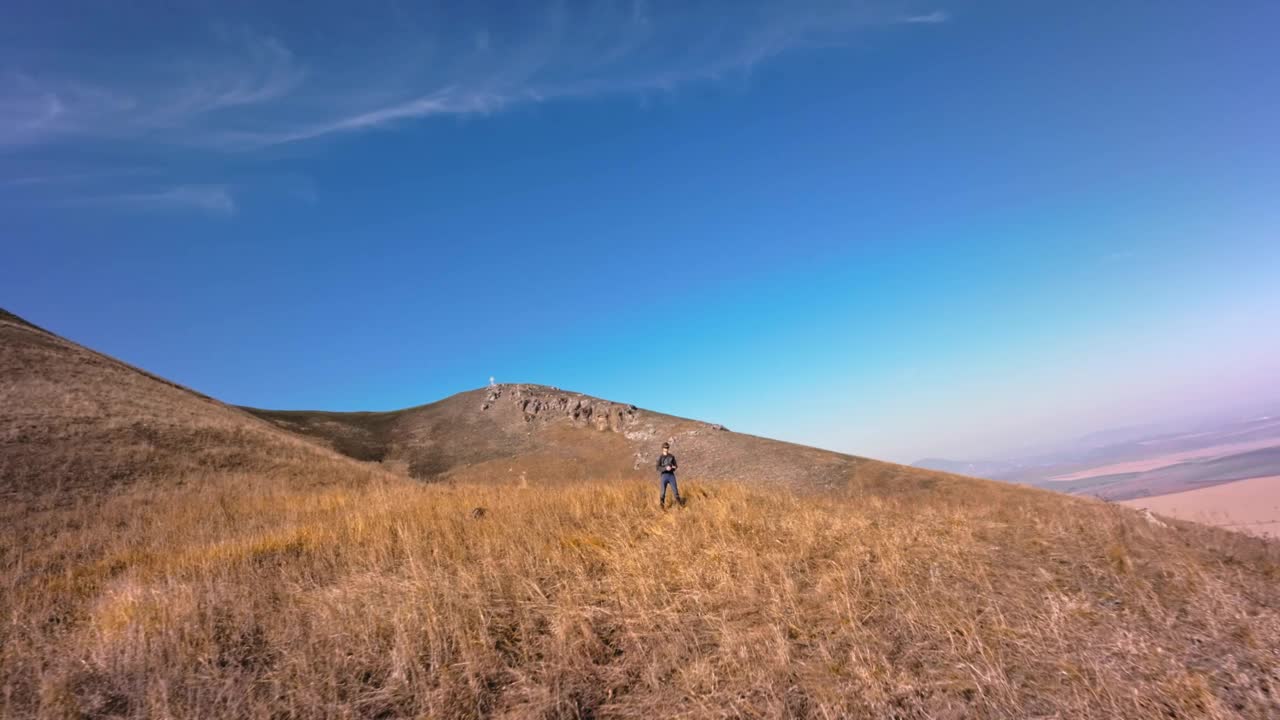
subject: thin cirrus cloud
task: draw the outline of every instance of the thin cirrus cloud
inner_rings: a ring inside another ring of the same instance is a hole
[[[114,182],[124,179],[158,174],[157,169],[142,167],[121,167],[88,171],[66,172],[48,172],[36,174],[20,174],[0,180],[0,188],[16,189],[35,188],[50,186],[82,186],[102,182]]]
[[[612,4],[591,6],[589,13],[558,3],[519,24],[528,29],[518,33],[500,33],[484,28],[460,42],[430,42],[451,58],[438,70],[400,76],[380,86],[379,98],[342,96],[317,114],[320,119],[299,125],[224,131],[207,138],[213,146],[228,149],[251,149],[391,126],[415,119],[492,113],[521,104],[614,94],[672,91],[691,83],[722,79],[797,48],[841,43],[857,31],[892,25],[947,22],[949,16],[940,11],[925,15],[893,16],[880,4],[868,2],[800,2],[788,4],[712,3],[670,4],[658,9],[640,1],[620,10]]]
[[[0,76],[0,146],[21,147],[90,140],[145,141],[217,151],[241,151],[387,127],[422,118],[492,113],[519,104],[602,94],[671,90],[688,83],[725,77],[796,48],[841,42],[860,30],[899,24],[935,24],[948,20],[944,11],[901,16],[894,3],[818,0],[790,3],[720,1],[668,3],[556,2],[532,11],[516,11],[503,2],[461,18],[432,15],[362,17],[363,34],[344,37],[350,17],[314,18],[291,37],[250,31],[247,19],[209,18],[205,42],[176,48],[125,53],[86,74],[83,68],[96,66],[70,47],[51,56],[63,62],[18,62]],[[338,37],[348,42],[316,43],[316,37]]]
[[[152,212],[196,211],[216,216],[234,216],[239,209],[229,187],[221,185],[182,185],[152,191],[93,195],[80,197],[77,204],[98,206],[121,211]]]
[[[926,14],[912,15],[904,17],[901,22],[909,24],[938,24],[947,22],[950,18],[948,13],[938,10]]]
[[[88,139],[115,140],[181,140],[185,133],[197,131],[200,124],[224,112],[262,106],[281,100],[300,85],[305,73],[286,48],[273,38],[244,34],[234,43],[223,42],[174,63],[164,63],[144,56],[132,57],[98,70],[111,78],[104,79],[71,71],[59,66],[15,69],[0,76],[0,146],[35,146]],[[64,55],[78,67],[91,66],[71,50]]]
[[[689,84],[742,76],[761,64],[795,49],[839,45],[864,32],[896,26],[932,25],[948,21],[945,11],[903,14],[903,0],[799,0],[792,2],[705,0],[620,2],[559,0],[547,4],[471,3],[457,11],[398,9],[384,15],[367,8],[355,23],[347,9],[325,13],[322,6],[300,18],[290,4],[254,15],[229,16],[225,5],[218,16],[183,17],[177,26],[165,24],[163,11],[140,4],[123,23],[150,28],[145,42],[117,43],[111,52],[87,53],[82,34],[95,32],[96,23],[80,21],[64,33],[46,31],[26,45],[0,50],[0,157],[22,158],[23,175],[0,172],[0,191],[58,191],[57,201],[141,211],[194,211],[230,217],[239,209],[228,184],[194,184],[183,177],[195,171],[203,177],[217,177],[220,157],[404,126],[427,118],[489,115],[522,105],[598,96],[671,92]],[[40,168],[41,155],[96,146],[111,150],[83,157],[113,157],[77,168]],[[149,177],[132,192],[113,163],[121,167],[147,165]],[[102,31],[108,39],[120,33],[105,22]]]

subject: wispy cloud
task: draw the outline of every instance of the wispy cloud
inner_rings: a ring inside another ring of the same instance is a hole
[[[909,24],[938,24],[947,22],[950,18],[947,12],[941,10],[937,10],[930,13],[906,16],[902,18],[901,22]]]
[[[248,111],[283,99],[301,84],[306,72],[294,61],[292,54],[276,39],[245,32],[213,31],[215,43],[194,53],[173,58],[153,58],[146,55],[131,56],[107,68],[95,66],[93,58],[80,58],[75,50],[66,51],[71,67],[55,65],[0,72],[0,146],[31,146],[85,138],[178,141],[221,114],[237,110]],[[77,72],[85,67],[94,68],[95,72]]]
[[[851,43],[862,33],[900,24],[945,22],[944,11],[902,17],[902,0],[589,0],[550,0],[543,4],[478,1],[447,10],[373,5],[353,23],[349,8],[313,7],[301,18],[291,3],[267,4],[233,13],[223,5],[208,6],[217,16],[169,12],[169,5],[114,5],[99,17],[66,19],[65,37],[41,24],[26,47],[0,47],[0,191],[54,204],[74,204],[137,212],[193,212],[224,217],[238,214],[237,197],[252,192],[280,193],[301,202],[313,202],[318,193],[311,183],[263,181],[261,171],[228,171],[255,151],[406,126],[429,118],[483,116],[525,105],[591,97],[669,93],[696,83],[748,77],[757,66],[793,50]],[[119,43],[120,25],[155,28],[142,42]]]
[[[403,120],[441,115],[462,115],[495,111],[512,102],[512,98],[494,94],[467,93],[453,88],[445,88],[430,95],[326,120],[313,124],[262,130],[228,130],[209,134],[205,140],[212,146],[228,149],[249,149],[257,147],[290,143],[331,135],[383,127]]]
[[[21,175],[0,179],[0,188],[11,188],[15,189],[55,186],[81,185],[91,183],[158,174],[156,169],[140,167],[136,168],[125,167],[86,171],[64,172],[53,172]]]
[[[145,192],[95,195],[80,198],[80,203],[134,212],[155,212],[196,211],[219,216],[231,216],[236,214],[238,209],[235,199],[228,187],[220,185],[186,185]]]
[[[1138,258],[1137,252],[1132,250],[1116,250],[1103,255],[1102,260],[1107,263],[1120,263],[1134,260]]]
[[[169,47],[159,40],[97,68],[69,42],[59,64],[42,56],[0,72],[0,146],[18,147],[98,139],[240,151],[384,128],[420,118],[493,113],[516,105],[591,95],[664,91],[751,70],[757,64],[796,48],[842,43],[861,30],[900,23],[938,23],[948,19],[943,11],[903,18],[889,0],[799,0],[789,3],[735,1],[631,2],[557,0],[541,7],[504,3],[472,4],[463,16],[432,11],[379,14],[372,9],[354,24],[346,13],[314,13],[300,25],[296,15],[270,27],[298,27],[290,36],[227,28],[255,26],[249,18],[207,18],[203,40]]]

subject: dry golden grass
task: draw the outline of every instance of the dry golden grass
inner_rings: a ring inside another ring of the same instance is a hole
[[[839,497],[799,496],[784,490],[685,480],[689,507],[661,513],[649,483],[580,483],[553,489],[489,484],[424,486],[373,472],[354,479],[338,463],[309,477],[296,473],[202,474],[179,483],[142,482],[71,502],[5,509],[0,549],[0,712],[4,717],[469,718],[861,717],[1256,718],[1280,717],[1280,555],[1275,544],[1189,524],[1158,528],[1124,508],[983,483],[947,483],[888,495],[854,483]]]
[[[1186,523],[1151,524],[1130,509],[802,448],[647,413],[639,427],[654,437],[677,436],[685,466],[720,472],[721,483],[682,479],[690,507],[661,513],[653,484],[626,479],[646,470],[622,436],[548,422],[534,429],[513,406],[482,411],[468,394],[394,415],[406,421],[384,438],[370,430],[371,456],[430,465],[439,485],[418,484],[54,336],[0,312],[0,717],[383,718],[545,717],[1252,718],[1280,717],[1280,544]]]
[[[0,310],[0,506],[28,507],[31,502],[60,502],[78,494],[93,494],[109,486],[152,480],[169,483],[198,473],[246,470],[279,473],[292,468],[314,473],[344,462],[335,452],[282,431],[239,410],[31,326]]]

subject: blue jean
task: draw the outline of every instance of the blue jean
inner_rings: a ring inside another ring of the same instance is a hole
[[[677,484],[675,474],[670,472],[665,472],[661,474],[661,482],[660,503],[665,502],[665,498],[668,484],[670,485],[676,500],[680,500],[680,495]]]

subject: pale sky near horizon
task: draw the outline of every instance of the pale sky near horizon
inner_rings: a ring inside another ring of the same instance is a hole
[[[318,3],[136,3],[12,1],[0,34],[0,306],[87,345],[232,403],[281,408],[388,409],[416,405],[496,380],[545,383],[773,437],[892,460],[1001,457],[1110,427],[1280,407],[1280,42],[1280,5],[1270,2],[1065,3],[877,1],[524,3]]]

